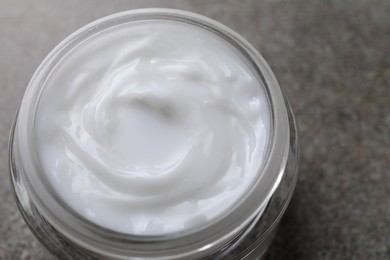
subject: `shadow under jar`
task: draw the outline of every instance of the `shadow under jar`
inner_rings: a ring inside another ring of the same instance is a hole
[[[299,146],[295,120],[288,102],[272,72],[260,54],[240,35],[218,22],[193,13],[168,9],[141,9],[115,14],[92,23],[75,32],[58,45],[42,63],[30,81],[11,132],[9,151],[11,177],[18,206],[27,224],[37,238],[56,256],[63,259],[260,259],[264,254],[293,193],[297,177],[299,158]],[[161,158],[166,159],[175,148],[181,164],[192,154],[192,164],[162,187],[160,182],[151,184],[143,179],[142,173],[152,180],[170,178],[173,173],[154,173],[162,168]],[[115,140],[122,130],[131,135],[127,140]],[[160,163],[158,167],[146,167],[147,160]],[[167,122],[186,130],[177,132]],[[142,128],[150,113],[152,119]],[[255,89],[244,85],[251,81]],[[86,75],[95,73],[94,81]],[[95,61],[108,62],[106,67]],[[62,84],[62,90],[56,89],[57,83]],[[262,113],[265,119],[258,123]],[[154,123],[160,129],[151,129]],[[111,158],[112,153],[119,158]]]

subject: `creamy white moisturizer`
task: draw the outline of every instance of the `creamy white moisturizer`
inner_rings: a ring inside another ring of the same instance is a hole
[[[56,66],[47,79],[40,97],[35,117],[35,137],[40,167],[58,196],[73,210],[91,222],[114,231],[138,235],[160,235],[199,228],[223,216],[245,196],[256,178],[263,163],[270,134],[270,111],[267,96],[260,79],[247,63],[243,56],[221,37],[203,28],[179,22],[146,20],[119,25],[103,31],[87,39],[68,53]]]

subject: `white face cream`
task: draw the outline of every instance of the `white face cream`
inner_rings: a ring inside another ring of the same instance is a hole
[[[114,231],[138,235],[160,235],[199,228],[221,217],[248,193],[263,163],[270,135],[270,111],[267,96],[261,81],[245,60],[243,56],[221,37],[200,27],[173,21],[154,21],[150,20],[127,23],[103,31],[84,41],[67,54],[57,65],[46,80],[39,100],[35,121],[35,139],[40,166],[57,195],[73,210],[91,222]]]

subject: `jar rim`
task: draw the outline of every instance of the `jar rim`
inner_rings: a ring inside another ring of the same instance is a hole
[[[289,137],[289,132],[287,112],[282,93],[275,77],[266,62],[253,46],[237,33],[220,23],[204,16],[190,12],[172,9],[163,9],[157,8],[132,10],[114,14],[100,19],[85,26],[73,33],[60,43],[44,60],[38,68],[31,80],[26,91],[20,108],[15,132],[18,136],[16,145],[23,143],[28,150],[24,151],[19,148],[22,166],[29,174],[24,176],[27,188],[32,200],[42,215],[59,231],[71,240],[92,251],[114,256],[129,247],[131,241],[131,251],[136,255],[141,255],[145,253],[161,258],[163,254],[170,258],[188,256],[201,252],[212,251],[215,247],[227,242],[242,231],[259,213],[264,208],[278,186],[282,178],[287,160]],[[222,217],[199,230],[188,232],[181,232],[158,236],[137,236],[118,233],[104,228],[76,216],[72,212],[66,205],[59,203],[58,199],[47,189],[48,185],[40,181],[37,173],[41,171],[35,151],[33,142],[29,138],[31,127],[34,123],[35,114],[38,102],[46,77],[63,56],[75,46],[91,36],[104,30],[119,25],[140,20],[168,20],[186,23],[201,27],[218,35],[231,44],[248,60],[262,82],[269,102],[271,125],[271,133],[264,162],[253,185],[240,203],[225,213]],[[110,246],[116,247],[114,251]]]

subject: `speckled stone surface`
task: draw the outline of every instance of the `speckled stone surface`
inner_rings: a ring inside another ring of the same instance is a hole
[[[300,174],[295,194],[266,258],[270,260],[301,259],[305,260],[320,259],[390,259],[390,22],[390,0],[314,1],[310,0],[218,1],[161,1],[47,0],[0,0],[0,250],[0,259],[54,259],[33,236],[24,223],[13,199],[8,173],[7,154],[8,133],[15,113],[26,86],[35,69],[51,49],[71,32],[85,24],[103,16],[123,10],[145,7],[168,7],[194,11],[211,17],[231,27],[243,35],[263,54],[290,98],[300,128],[302,157]]]

